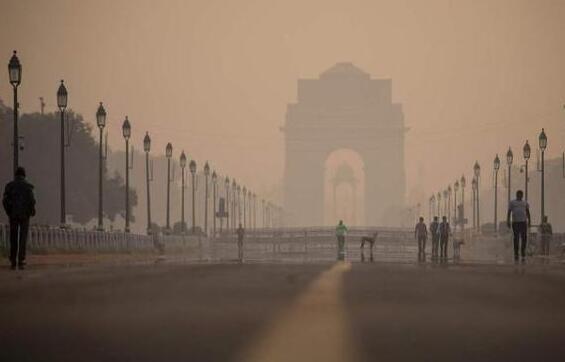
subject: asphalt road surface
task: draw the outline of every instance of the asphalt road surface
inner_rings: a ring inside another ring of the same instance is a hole
[[[136,265],[89,265],[85,267],[31,268],[23,271],[0,270],[0,361],[349,361],[563,361],[565,357],[565,268],[557,263],[546,265],[448,264],[416,263],[408,263],[260,263],[221,263],[199,264],[166,262]]]

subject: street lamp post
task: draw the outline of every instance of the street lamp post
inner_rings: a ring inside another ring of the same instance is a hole
[[[510,147],[509,148],[506,155],[508,168],[508,194],[508,203],[510,203],[511,199],[511,172],[513,160],[513,153]]]
[[[465,213],[464,208],[465,210],[465,192],[466,180],[464,176],[463,174],[460,180],[461,190],[461,199],[462,215],[463,219],[464,219]],[[462,221],[461,229],[464,230],[465,228],[465,220],[463,220]]]
[[[547,146],[547,137],[545,133],[543,127],[539,137],[539,146],[541,153],[541,218],[540,223],[542,223],[544,219],[545,213],[545,200],[544,177],[544,153]]]
[[[243,194],[243,225],[244,229],[247,229],[247,216],[246,218],[247,213],[246,206],[247,194],[247,190],[246,186],[243,186],[242,190]]]
[[[96,113],[96,119],[99,130],[99,171],[98,200],[98,231],[103,231],[103,185],[104,163],[106,156],[103,150],[103,130],[105,126],[106,122],[106,112],[103,106],[102,102],[100,102],[98,109]]]
[[[181,179],[181,233],[185,234],[186,230],[185,209],[185,170],[187,162],[187,158],[186,155],[183,150],[181,153],[180,157]]]
[[[498,174],[500,167],[500,160],[498,154],[497,154],[494,160],[495,183],[494,202],[494,230],[496,234],[498,231],[498,220],[497,216],[498,208],[497,200],[498,190],[497,192],[498,184]]]
[[[478,162],[477,160],[474,166],[474,172],[476,180],[476,202],[477,228],[479,232],[481,228],[480,221],[480,196],[479,198],[480,192],[480,166]]]
[[[453,190],[454,194],[454,226],[456,227],[458,223],[457,206],[457,194],[459,190],[459,180],[456,180],[454,184]]]
[[[195,175],[197,166],[195,161],[191,160],[189,165],[189,169],[191,174],[192,184],[192,231],[194,235],[196,231],[196,224],[195,203]]]
[[[226,177],[224,182],[225,190],[225,194],[226,198],[224,207],[227,212],[226,223],[226,230],[229,231],[230,223],[230,208],[229,199],[230,181],[229,177]],[[221,224],[222,226],[222,219],[220,219]]]
[[[477,230],[476,229],[477,227],[476,218],[476,197],[477,183],[475,175],[472,180],[472,198],[473,218],[473,229]]]
[[[206,236],[208,236],[208,214],[209,192],[209,183],[210,167],[207,161],[204,166],[205,186],[205,192],[204,213],[204,231]]]
[[[64,113],[67,106],[67,100],[68,96],[66,88],[62,79],[61,83],[58,89],[57,94],[57,104],[60,111],[60,161],[61,165],[60,172],[60,200],[61,204],[60,209],[60,223],[61,227],[65,227],[66,223],[66,209],[65,186],[65,130]]]
[[[433,219],[433,213],[435,201],[435,194],[434,194],[430,197],[429,202],[429,221],[430,223]]]
[[[13,170],[14,176],[17,169],[19,165],[19,145],[18,122],[18,111],[19,107],[18,98],[18,87],[21,83],[22,67],[17,56],[17,52],[14,50],[8,66],[9,74],[9,80],[13,88]]]
[[[217,199],[216,201],[217,195],[217,178],[218,178],[216,173],[214,169],[211,176],[213,189],[213,235],[214,239],[216,236],[216,216],[217,208],[216,210]]]
[[[130,215],[129,192],[129,172],[130,168],[129,159],[129,141],[131,134],[131,128],[130,123],[127,116],[126,116],[122,126],[123,136],[125,140],[126,153],[125,154],[126,159],[125,168],[125,201],[125,226],[124,231],[129,234],[130,231]]]
[[[531,149],[527,139],[526,142],[524,146],[523,147],[523,155],[525,162],[525,200],[527,203],[528,199],[528,185],[529,181],[528,170],[528,163],[531,153]]]
[[[448,192],[446,188],[443,192],[444,208],[444,215],[448,217],[448,221],[450,221],[449,218],[448,213],[449,209],[448,205]]]
[[[231,183],[232,189],[232,194],[231,192],[232,198],[232,226],[233,230],[237,230],[236,219],[236,205],[238,201],[237,202],[236,196],[237,184],[235,179],[232,179],[232,185]]]
[[[171,172],[171,160],[173,149],[172,144],[168,143],[166,146],[166,150],[165,155],[167,159],[167,174],[166,197],[166,233],[170,233],[171,228],[170,227],[170,194]]]
[[[151,233],[151,209],[150,202],[151,204],[150,191],[150,184],[151,178],[150,180],[149,165],[149,154],[151,146],[151,140],[147,131],[143,141],[143,145],[146,158],[145,157],[146,169],[146,184],[147,206],[147,234],[150,235]]]
[[[437,195],[437,211],[438,217],[442,218],[441,217],[441,192],[438,192]]]
[[[238,220],[238,224],[241,224],[242,220],[241,215],[241,185],[237,185],[237,206]]]

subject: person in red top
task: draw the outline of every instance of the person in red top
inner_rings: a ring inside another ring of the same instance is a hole
[[[424,221],[424,217],[420,217],[418,222],[415,227],[415,238],[418,242],[418,254],[421,255],[425,254],[425,249],[427,238],[427,233],[428,235],[426,223],[425,225]]]

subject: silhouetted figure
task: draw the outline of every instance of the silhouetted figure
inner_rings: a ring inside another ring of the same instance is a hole
[[[516,199],[509,202],[507,216],[507,224],[508,228],[512,227],[514,238],[513,240],[514,244],[514,257],[515,261],[518,261],[520,248],[522,259],[523,262],[526,256],[527,236],[528,228],[531,224],[531,221],[529,209],[529,204],[523,200],[523,193],[521,189],[516,192]],[[521,246],[519,240],[519,239],[521,239]]]
[[[238,240],[238,258],[241,263],[243,260],[243,244],[245,233],[245,229],[243,228],[241,223],[239,223],[239,225],[236,231]]]
[[[439,239],[439,226],[438,217],[434,216],[433,220],[430,224],[430,230],[432,238],[432,257],[437,257],[438,255]]]
[[[11,268],[15,269],[17,265],[20,269],[24,269],[25,265],[26,251],[26,245],[29,226],[29,218],[35,215],[35,199],[33,191],[33,185],[26,181],[25,168],[19,167],[16,171],[14,180],[8,183],[5,188],[3,198],[3,206],[9,218],[10,228],[10,256]]]
[[[552,225],[548,221],[548,217],[544,216],[543,220],[539,227],[540,240],[541,244],[541,254],[545,256],[549,256],[550,250],[550,245],[552,241],[553,236]]]
[[[419,255],[423,255],[425,254],[425,250],[428,233],[426,224],[424,222],[424,218],[420,217],[418,222],[415,227],[415,239],[417,240],[418,244],[418,253]]]
[[[440,257],[443,258],[447,258],[447,250],[449,238],[451,234],[450,224],[449,223],[446,216],[442,216],[442,221],[439,225],[439,229],[440,249]]]
[[[336,227],[336,235],[338,243],[338,255],[337,259],[340,260],[344,260],[345,258],[345,236],[348,229],[347,228],[344,224],[342,220],[341,219]]]
[[[363,253],[365,243],[369,243],[371,252],[372,253],[375,242],[378,236],[378,232],[374,232],[373,236],[372,237],[368,236],[363,236],[361,239],[361,243],[360,247]]]

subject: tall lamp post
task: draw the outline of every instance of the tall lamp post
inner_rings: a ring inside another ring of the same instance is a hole
[[[457,213],[457,194],[459,190],[459,180],[456,180],[454,184],[453,190],[454,192],[454,226],[456,227],[459,221]]]
[[[213,189],[213,238],[217,237],[216,236],[216,214],[217,210],[216,206],[217,202],[217,179],[218,177],[214,169],[211,176]]]
[[[106,156],[103,150],[103,130],[105,126],[106,122],[106,112],[103,105],[101,101],[96,113],[96,119],[99,130],[99,171],[98,200],[98,231],[103,231],[103,185],[104,163]]]
[[[151,178],[150,180],[149,165],[149,154],[151,146],[151,140],[147,131],[143,141],[143,145],[145,154],[146,172],[146,184],[147,206],[147,234],[151,236],[151,207],[150,202],[151,204],[150,191],[150,184]]]
[[[465,206],[465,192],[466,180],[464,176],[465,175],[462,175],[460,180],[461,192],[461,200],[462,214],[462,218],[464,219],[465,217],[465,210],[464,212]],[[465,220],[463,220],[462,219],[462,223],[461,228],[463,231],[465,228]]]
[[[480,219],[480,196],[479,198],[480,192],[480,166],[478,162],[477,160],[474,166],[474,173],[476,180],[476,200],[477,228],[479,232],[481,228]]]
[[[18,99],[18,87],[21,83],[22,68],[21,64],[18,59],[16,50],[14,50],[8,66],[9,74],[9,80],[13,88],[13,170],[14,176],[17,169],[19,165],[19,145],[18,122],[18,110],[19,106]]]
[[[236,230],[238,226],[236,224],[236,206],[237,202],[238,202],[236,198],[237,184],[235,179],[232,179],[232,185],[231,183],[232,189],[232,194],[231,192],[232,198],[232,226],[233,230]]]
[[[438,217],[442,218],[441,217],[441,192],[438,192],[437,195],[437,211]]]
[[[476,197],[477,183],[475,175],[472,180],[472,185],[471,183],[472,189],[472,199],[473,219],[473,229],[477,230],[475,229],[477,228],[476,211]]]
[[[529,181],[528,170],[528,162],[530,158],[531,153],[531,149],[527,139],[526,142],[524,146],[523,147],[523,157],[525,161],[525,200],[527,203],[528,199],[528,185]]]
[[[58,89],[57,94],[57,104],[60,111],[60,157],[61,168],[60,169],[60,200],[61,204],[60,209],[60,223],[61,227],[65,227],[66,223],[66,211],[65,188],[65,130],[64,113],[67,106],[67,100],[68,96],[66,88],[62,79],[61,83]]]
[[[238,222],[240,225],[242,221],[241,214],[241,185],[237,185],[237,208],[238,218]]]
[[[204,166],[205,186],[205,192],[204,213],[204,231],[206,236],[208,236],[208,215],[209,193],[209,183],[210,167],[207,161],[206,162]]]
[[[130,168],[129,159],[129,141],[131,134],[131,128],[130,123],[127,116],[126,116],[122,126],[123,136],[125,140],[126,154],[125,152],[126,161],[125,165],[126,170],[125,175],[125,181],[126,185],[125,190],[125,227],[124,231],[129,234],[130,230],[130,215],[129,192],[129,172]]]
[[[183,150],[181,153],[180,158],[180,162],[179,160],[181,171],[181,233],[185,234],[186,230],[185,209],[185,170],[187,163],[187,159],[186,155]]]
[[[196,223],[195,202],[195,177],[197,166],[195,161],[191,160],[189,165],[189,169],[191,174],[192,188],[192,233],[194,234],[196,231]]]
[[[247,194],[247,190],[246,186],[243,186],[242,190],[243,196],[243,225],[244,229],[247,229],[247,216],[246,218],[247,212],[246,208]]]
[[[225,193],[226,198],[225,203],[225,210],[227,211],[226,224],[226,230],[229,231],[230,225],[230,206],[229,199],[230,181],[229,177],[226,176],[225,181],[224,179]],[[222,218],[221,220],[220,218],[221,222],[222,224]]]
[[[544,177],[544,154],[545,150],[547,147],[547,137],[545,133],[543,127],[542,130],[539,136],[539,146],[541,153],[541,218],[540,223],[543,222],[545,215],[545,200]]]
[[[435,194],[434,194],[430,197],[429,202],[429,221],[431,222],[433,219],[433,213],[435,201]]]
[[[498,231],[498,219],[497,215],[498,209],[497,197],[498,193],[497,188],[498,190],[498,174],[500,167],[500,160],[498,154],[497,154],[494,160],[493,167],[494,167],[495,177],[495,181],[494,202],[494,230],[496,234]]]
[[[166,233],[170,233],[171,228],[170,227],[170,194],[171,172],[171,160],[173,149],[172,144],[168,143],[166,146],[165,155],[167,159],[167,174],[166,197]]]
[[[511,172],[513,160],[513,153],[510,147],[509,148],[506,155],[508,168],[508,201],[509,204],[511,200],[511,185],[512,187],[511,180]]]

